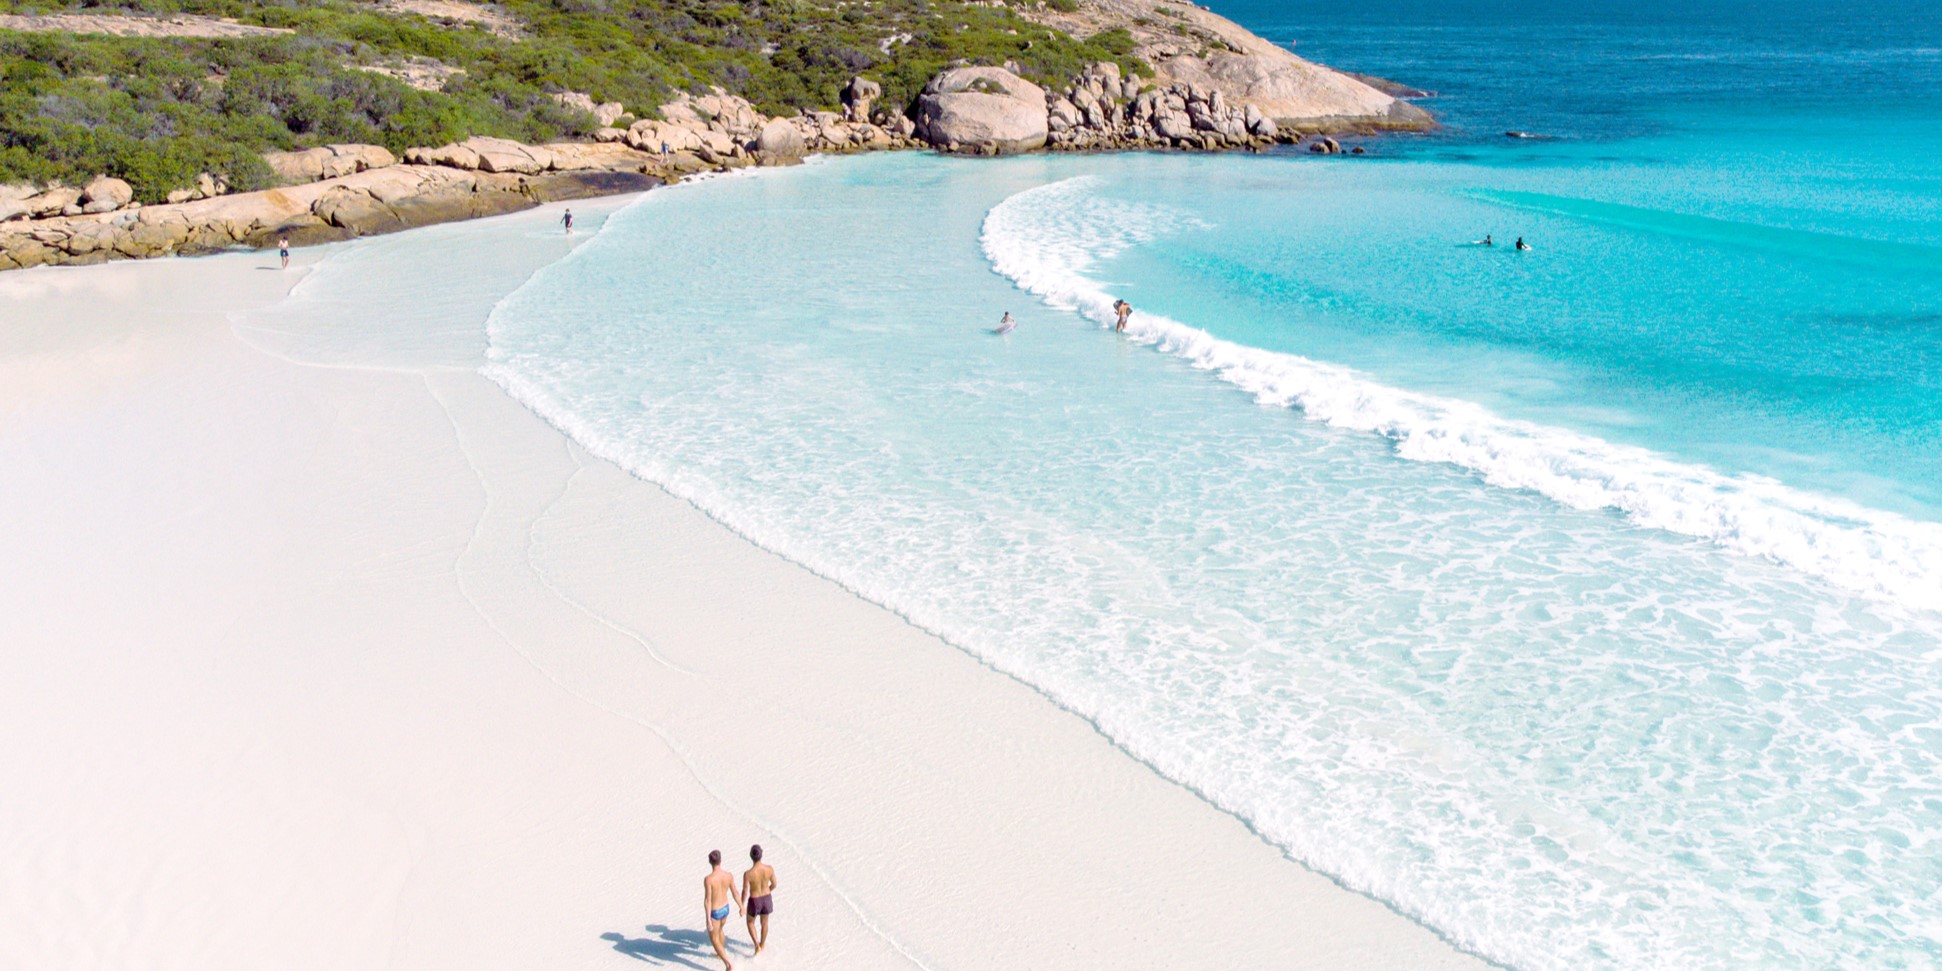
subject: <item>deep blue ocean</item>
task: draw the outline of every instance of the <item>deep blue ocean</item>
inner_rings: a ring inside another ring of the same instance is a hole
[[[570,252],[554,232],[529,241],[559,251],[531,280],[489,271],[497,252],[462,227],[349,246],[300,286],[297,303],[327,310],[334,293],[415,301],[429,260],[505,294],[486,323],[343,319],[309,338],[330,359],[467,366],[482,351],[486,374],[593,452],[685,497],[736,531],[907,617],[1088,719],[1124,750],[1239,818],[1291,856],[1489,958],[1522,970],[1942,967],[1942,17],[1916,1],[1643,3],[1224,0],[1214,8],[1313,59],[1434,91],[1440,133],[1368,140],[1366,156],[1134,154],[967,160],[913,153],[820,160],[649,192]],[[1111,301],[1137,308],[1127,335],[1110,331]]]

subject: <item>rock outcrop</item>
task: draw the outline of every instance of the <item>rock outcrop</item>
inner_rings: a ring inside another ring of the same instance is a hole
[[[413,148],[406,151],[406,162],[415,165],[432,165],[494,173],[533,174],[549,171],[556,166],[551,149],[541,146],[529,146],[512,140],[483,136],[475,136],[462,142],[433,148]]]
[[[117,197],[116,180],[99,180],[85,189],[0,187],[0,213],[10,205],[45,217],[0,223],[0,270],[51,264],[89,264],[115,259],[212,252],[235,247],[265,247],[282,237],[303,245],[519,210],[546,202],[646,189],[693,173],[756,163],[750,150],[724,132],[672,126],[687,135],[693,150],[676,150],[666,156],[637,150],[623,141],[529,145],[494,138],[473,138],[451,145],[407,150],[405,159],[277,189],[217,196],[213,178],[203,177],[212,197],[101,213],[85,213],[85,199]],[[358,152],[316,150],[305,159],[374,158]],[[784,119],[781,123],[800,139],[803,125],[796,119]]]
[[[293,184],[336,178],[362,171],[394,165],[397,161],[391,152],[381,146],[364,144],[335,144],[301,151],[265,153],[264,160],[284,183]]]
[[[26,200],[39,193],[35,186],[24,184],[0,184],[0,224],[18,218],[26,218],[29,214],[29,207]]]
[[[621,102],[605,102],[596,104],[589,95],[579,92],[564,92],[552,96],[556,102],[569,109],[583,111],[594,117],[597,124],[603,127],[611,126],[627,112]]]
[[[1207,10],[1181,0],[1075,0],[1066,11],[1045,5],[1018,7],[1023,16],[1075,36],[1092,36],[1104,30],[1124,29],[1134,37],[1133,54],[1154,68],[1159,86],[1182,85],[1208,94],[1219,93],[1229,105],[1253,106],[1279,127],[1310,131],[1419,130],[1434,126],[1428,113],[1394,95],[1408,88],[1376,84],[1308,61]]]
[[[1278,143],[1296,143],[1318,127],[1279,123],[1258,103],[1230,96],[1220,87],[1123,75],[1115,63],[1094,64],[1061,88],[1042,92],[1043,145],[1054,152],[1165,148],[1200,150],[1257,149]],[[919,100],[916,134],[940,150],[974,154],[992,154],[1029,149],[1038,140],[1037,129],[1022,117],[1027,111],[1015,93],[1023,89],[1040,90],[997,68],[957,68],[940,74]],[[943,110],[953,104],[943,92],[969,90],[966,99],[975,94],[984,105],[1000,98],[996,91],[1005,91],[1004,110],[1021,116],[1006,122],[1021,135],[1007,140],[982,119],[966,125],[963,112],[949,115]],[[1331,153],[1343,150],[1330,138]]]
[[[205,253],[236,247],[267,247],[283,236],[302,245],[520,210],[550,201],[643,190],[679,175],[679,170],[646,171],[642,156],[620,147],[626,158],[598,156],[612,146],[572,146],[573,151],[548,151],[556,159],[566,155],[575,167],[530,174],[467,170],[439,165],[401,164],[286,188],[219,196],[203,200],[0,225],[0,270],[51,264],[92,264],[114,259]]]
[[[840,97],[845,109],[846,120],[853,122],[866,122],[870,120],[872,104],[881,96],[882,90],[878,83],[858,75],[852,78],[842,91]]]
[[[1030,151],[1045,147],[1049,133],[1045,90],[1000,67],[962,67],[945,70],[930,80],[917,100],[916,134],[928,143],[946,151],[979,154],[1007,154]]]
[[[128,183],[118,178],[101,176],[93,179],[84,187],[78,188],[58,184],[42,187],[27,185],[0,185],[0,223],[43,219],[61,216],[95,215],[140,206],[134,200],[134,192]]]
[[[104,176],[94,179],[82,191],[78,199],[83,213],[94,214],[109,212],[122,208],[133,201],[133,189],[123,180]]]
[[[754,141],[755,150],[769,156],[781,158],[797,158],[804,154],[807,143],[801,128],[789,119],[775,118],[764,125]]]

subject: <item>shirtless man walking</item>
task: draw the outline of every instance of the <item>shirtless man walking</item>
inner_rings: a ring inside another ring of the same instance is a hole
[[[754,944],[757,956],[765,948],[769,925],[769,918],[772,913],[772,893],[777,885],[773,868],[762,862],[763,852],[761,845],[753,845],[750,850],[750,857],[753,865],[743,875],[740,899],[743,905],[750,937]],[[757,934],[757,920],[760,916],[760,935]]]
[[[707,856],[712,870],[704,879],[704,907],[708,937],[718,957],[723,961],[725,969],[732,971],[733,966],[726,953],[725,936],[725,922],[731,907],[739,907],[735,891],[735,881],[733,875],[721,868],[721,852],[713,849]]]

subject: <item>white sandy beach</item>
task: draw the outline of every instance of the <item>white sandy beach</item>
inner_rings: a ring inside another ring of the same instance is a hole
[[[739,919],[730,922],[738,968],[1481,968],[1412,921],[1298,866],[1231,818],[1122,753],[1079,717],[840,587],[757,548],[681,501],[585,453],[471,370],[305,366],[238,338],[228,313],[271,305],[330,249],[302,252],[290,273],[267,272],[273,253],[0,273],[0,738],[0,967],[30,969],[717,968],[703,936],[697,887],[715,847],[739,871],[751,842],[765,845],[781,879],[771,950],[753,961]],[[503,218],[549,225],[555,209]]]

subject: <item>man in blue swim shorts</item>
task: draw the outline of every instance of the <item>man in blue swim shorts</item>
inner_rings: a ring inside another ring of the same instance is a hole
[[[732,908],[737,907],[734,876],[721,868],[721,852],[713,849],[707,856],[712,870],[704,879],[704,907],[708,937],[718,957],[723,961],[725,969],[733,969],[726,953],[725,938],[725,922]]]

